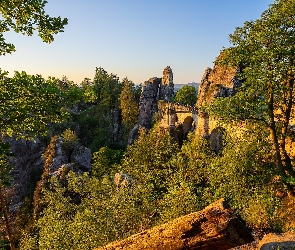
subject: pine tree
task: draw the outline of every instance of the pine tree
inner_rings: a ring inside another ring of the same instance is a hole
[[[137,121],[139,110],[138,111],[138,106],[135,100],[135,87],[134,83],[126,78],[124,78],[123,81],[123,88],[119,98],[120,103],[120,107],[122,114],[123,122],[127,129],[129,129],[133,127]]]

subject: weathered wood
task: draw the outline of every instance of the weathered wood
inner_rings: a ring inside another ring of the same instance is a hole
[[[222,198],[204,209],[204,210],[181,217],[162,225],[150,229],[134,235],[124,240],[114,242],[95,250],[144,250],[167,250],[194,249],[211,250],[213,249],[224,250],[248,243],[254,240],[252,236],[232,211],[227,203]]]

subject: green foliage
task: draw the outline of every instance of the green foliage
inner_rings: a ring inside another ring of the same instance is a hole
[[[149,216],[151,212],[148,208],[148,201],[144,199],[143,193],[148,191],[144,187],[133,189],[125,189],[117,190],[111,181],[107,177],[100,180],[93,178],[90,179],[87,175],[79,176],[70,173],[68,177],[68,192],[79,193],[82,199],[80,205],[73,204],[68,196],[65,197],[65,190],[54,177],[51,181],[51,191],[46,190],[42,191],[44,195],[43,200],[50,204],[43,212],[43,216],[38,221],[35,227],[30,233],[25,234],[21,241],[20,245],[21,249],[93,249],[116,239],[126,237],[146,227],[150,222]]]
[[[286,140],[290,123],[290,119],[294,104],[293,99],[295,71],[294,48],[294,35],[295,15],[294,11],[295,5],[295,1],[277,0],[267,10],[263,12],[260,18],[254,21],[246,22],[243,27],[238,27],[233,34],[230,35],[231,47],[222,51],[221,56],[217,59],[217,63],[229,66],[239,67],[242,70],[239,76],[243,81],[242,87],[239,88],[237,94],[231,98],[217,98],[209,109],[211,113],[228,121],[237,120],[247,121],[248,120],[262,124],[269,129],[273,145],[275,149],[277,167],[283,176],[286,173],[294,177],[295,173],[291,164],[291,160],[286,150]]]
[[[78,123],[80,128],[79,136],[81,140],[81,143],[89,147],[94,151],[98,151],[100,147],[109,146],[113,143],[113,136],[112,131],[114,131],[114,126],[118,125],[120,130],[120,121],[113,120],[116,118],[113,114],[119,110],[119,98],[122,88],[122,83],[119,82],[119,78],[113,74],[109,74],[101,67],[96,69],[94,79],[92,83],[87,77],[81,84],[81,89],[83,93],[83,100],[89,103],[85,105],[91,105],[91,107],[75,117],[74,116],[74,121]]]
[[[110,175],[112,170],[116,167],[117,163],[118,165],[123,156],[123,150],[117,149],[111,149],[107,147],[101,147],[98,152],[94,152],[92,160],[92,175],[97,178],[100,178],[105,175]]]
[[[89,78],[84,78],[84,79],[81,83],[81,88],[83,92],[84,96],[84,100],[86,103],[89,102],[95,102],[93,101],[97,100],[97,96],[94,90],[93,85],[93,84]]]
[[[200,210],[201,208],[199,200],[195,192],[193,183],[186,182],[182,179],[178,180],[179,179],[175,178],[169,183],[167,183],[168,188],[166,193],[164,194],[163,199],[160,200],[159,204],[160,218],[160,222],[163,223],[167,222],[171,220],[190,213]]]
[[[1,142],[0,145],[0,184],[2,180],[2,184],[5,186],[6,186],[10,184],[10,178],[9,173],[12,168],[12,167],[8,162],[8,161],[7,157],[12,155],[11,150],[10,152],[11,148],[10,145],[7,143]]]
[[[78,145],[79,140],[75,132],[68,128],[68,129],[65,130],[61,135],[63,139],[62,144],[63,149],[67,150],[68,151],[72,151],[76,145]]]
[[[139,103],[142,91],[142,84],[138,84],[134,86],[135,99],[136,103]]]
[[[7,53],[11,53],[15,51],[15,46],[10,43],[6,43],[3,33],[8,32],[12,30],[18,33],[21,33],[25,35],[32,36],[34,31],[36,30],[43,41],[47,43],[51,43],[54,39],[53,35],[59,32],[63,32],[64,27],[68,22],[68,18],[55,17],[51,17],[45,13],[45,6],[48,1],[42,0],[30,0],[26,1],[20,0],[1,0],[0,11],[1,16],[0,25],[0,55],[4,55]]]
[[[222,157],[216,156],[207,169],[209,176],[207,183],[207,187],[203,197],[206,201],[211,202],[219,198],[224,197],[245,221],[250,224],[262,227],[273,227],[275,219],[274,213],[279,202],[279,199],[275,197],[275,192],[278,186],[272,186],[272,181],[276,174],[276,170],[271,153],[271,145],[263,131],[256,127],[257,131],[254,133],[247,133],[240,137],[236,135],[236,138],[229,138],[227,144],[224,148]]]
[[[66,98],[67,96],[66,92],[61,92],[57,85],[57,80],[54,78],[50,78],[46,80],[39,75],[28,75],[24,72],[16,72],[13,78],[8,78],[8,72],[4,72],[0,70],[0,97],[1,101],[0,108],[0,114],[1,118],[0,123],[0,130],[3,135],[15,135],[19,137],[33,137],[39,134],[45,135],[48,131],[48,123],[56,123],[64,120],[69,116],[65,106],[71,106],[71,102]]]
[[[148,132],[141,131],[141,134],[138,140],[128,147],[125,156],[122,161],[121,171],[131,175],[141,186],[150,186],[152,189],[150,196],[151,201],[160,197],[167,191],[167,184],[173,171],[173,166],[169,165],[169,161],[179,150],[178,145],[173,140],[168,131],[160,127],[156,127]]]
[[[115,75],[111,73],[112,74],[108,74],[103,68],[99,67],[100,68],[96,68],[95,74],[93,82],[93,89],[97,98],[98,103],[103,106],[107,108],[108,110],[117,109],[119,106],[119,96],[121,92],[122,88],[122,84],[119,82],[119,78]]]
[[[71,81],[66,77],[64,75],[62,79],[57,79],[57,86],[60,91],[64,94],[64,99],[66,99],[68,103],[68,105],[73,106],[71,105],[76,104],[82,101],[83,101],[84,96],[83,95],[83,90],[77,85],[72,81]]]
[[[210,143],[207,139],[200,138],[196,135],[190,135],[189,140],[185,142],[180,150],[167,131],[157,127],[148,132],[141,131],[139,139],[132,145],[128,147],[120,166],[116,164],[120,161],[121,152],[107,148],[103,148],[94,154],[93,171],[97,172],[93,177],[77,175],[70,172],[67,178],[68,187],[64,187],[53,177],[50,184],[50,188],[43,190],[43,202],[48,206],[43,210],[43,214],[29,233],[25,233],[21,241],[21,249],[93,249],[109,242],[127,237],[142,230],[203,208],[211,202],[223,197],[227,200],[235,211],[239,215],[250,225],[270,228],[278,228],[280,221],[278,210],[281,200],[274,195],[277,190],[283,189],[281,182],[277,180],[277,176],[270,151],[271,145],[267,139],[267,132],[260,127],[246,128],[244,134],[228,133],[222,153],[218,155],[211,150]],[[133,186],[117,187],[111,178],[116,171],[127,173],[134,179]],[[73,203],[72,197],[77,196],[81,198],[81,202]]]
[[[107,112],[105,107],[101,105],[96,105],[78,115],[74,119],[74,121],[79,124],[80,129],[79,134],[80,142],[84,145],[88,146],[93,152],[98,151],[101,147],[108,146],[112,145],[112,136],[111,130],[113,121],[112,120],[112,115],[111,111]]]
[[[197,93],[195,87],[187,85],[186,85],[182,87],[176,94],[173,101],[176,102],[186,105],[186,104],[191,106],[195,106],[197,99]]]
[[[122,113],[122,120],[128,131],[134,126],[137,121],[138,116],[139,112],[139,108],[135,100],[135,88],[134,83],[126,78],[124,79],[123,80],[123,86],[122,91],[119,97],[121,113]]]

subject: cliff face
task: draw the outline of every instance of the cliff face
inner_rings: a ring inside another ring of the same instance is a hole
[[[40,198],[43,196],[42,191],[43,188],[50,188],[49,181],[52,176],[55,176],[64,187],[67,187],[67,183],[66,178],[67,174],[71,171],[77,174],[82,174],[85,172],[91,172],[91,163],[92,155],[90,149],[81,145],[77,142],[73,143],[68,143],[61,137],[55,136],[51,138],[51,141],[46,150],[44,154],[44,167],[43,173],[40,180],[37,184],[34,194],[34,219],[37,219],[45,205],[40,203]],[[80,196],[76,194],[69,193],[68,195],[70,196],[73,203],[80,203]]]
[[[170,101],[174,93],[173,73],[171,68],[168,65],[163,72],[163,78],[159,78],[155,77],[151,78],[147,81],[144,82],[140,99],[139,108],[139,114],[137,123],[130,133],[128,140],[128,144],[132,144],[136,138],[137,140],[139,127],[146,129],[150,129],[152,125],[154,115],[158,112],[158,100]]]
[[[158,110],[157,104],[158,98],[158,94],[159,90],[162,80],[161,78],[153,77],[155,78],[151,78],[143,84],[141,96],[140,101],[139,109],[138,124],[144,128],[146,129],[150,129],[152,124],[152,119],[155,114]]]
[[[206,103],[210,103],[217,97],[228,97],[232,96],[235,92],[236,88],[241,86],[241,81],[237,77],[238,72],[239,74],[239,69],[235,68],[236,69],[224,67],[219,65],[215,65],[213,69],[209,68],[206,69],[202,78],[199,89],[198,94],[197,107],[199,108]]]
[[[170,101],[172,96],[174,95],[174,91],[173,74],[172,70],[169,65],[164,69],[163,73],[162,82],[160,86],[159,100]]]
[[[230,97],[234,95],[236,91],[236,88],[240,87],[242,83],[238,78],[239,68],[232,68],[226,67],[219,65],[214,65],[213,69],[209,68],[206,69],[202,78],[199,89],[198,94],[198,98],[196,106],[199,108],[206,104],[210,104],[215,98],[220,97]],[[197,133],[203,136],[209,136],[211,132],[216,126],[216,121],[209,117],[208,113],[199,111],[198,118]]]
[[[158,104],[157,104],[159,100],[170,101],[174,93],[173,73],[171,68],[168,65],[163,72],[163,78],[154,77],[145,82],[143,86],[141,95],[139,111],[138,124],[139,125],[146,129],[150,129],[151,128],[153,116],[158,112]]]
[[[31,140],[30,141],[24,140],[17,140],[13,138],[8,138],[4,139],[11,145],[11,150],[15,156],[9,157],[9,161],[12,166],[13,164],[13,169],[10,174],[11,176],[12,182],[10,187],[6,188],[6,190],[9,202],[9,212],[16,212],[18,208],[23,202],[24,198],[28,195],[29,192],[33,192],[32,187],[33,183],[37,181],[41,174],[43,169],[44,161],[42,157],[46,146],[46,142],[37,138],[36,137],[35,141]]]

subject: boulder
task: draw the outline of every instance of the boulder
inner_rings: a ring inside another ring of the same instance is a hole
[[[262,240],[259,242],[258,247],[259,250],[274,250],[272,249],[288,250],[295,249],[295,233],[293,232],[287,232],[289,233],[279,234],[275,234],[271,233],[264,236]]]
[[[91,160],[92,158],[91,149],[88,148],[80,145],[81,146],[76,146],[73,150],[70,161],[76,165],[77,165],[80,170],[84,172],[91,172]]]
[[[237,246],[245,244],[254,240],[252,236],[238,218],[237,218],[224,199],[220,199],[203,210],[198,212],[192,213],[176,219],[167,223],[150,229],[134,235],[124,240],[114,242],[96,249],[99,250],[128,250],[126,249],[141,250],[145,249],[154,250],[164,250],[168,249],[172,250],[189,249],[195,249],[210,250],[214,249],[223,250],[229,249]]]

